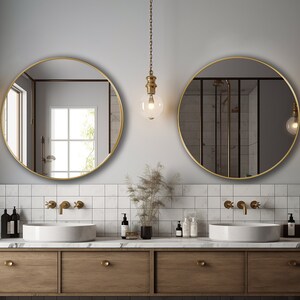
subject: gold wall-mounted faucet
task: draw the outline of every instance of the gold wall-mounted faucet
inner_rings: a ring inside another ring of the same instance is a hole
[[[255,209],[260,208],[260,204],[261,206],[260,202],[259,202],[255,200],[254,200],[250,203],[250,207],[253,209]]]
[[[76,208],[80,209],[84,207],[84,203],[82,201],[78,200],[79,201],[74,202],[74,208]]]
[[[237,207],[240,209],[244,209],[243,210],[244,215],[247,215],[247,206],[245,202],[244,201],[240,201],[237,203]]]
[[[48,210],[49,208],[52,209],[56,208],[57,205],[55,201],[51,200],[52,201],[47,201],[45,204],[45,206]]]
[[[226,200],[224,203],[224,207],[227,209],[234,208],[234,202],[229,200]]]
[[[59,214],[63,214],[63,209],[68,209],[70,207],[70,203],[67,201],[63,201],[59,206]]]

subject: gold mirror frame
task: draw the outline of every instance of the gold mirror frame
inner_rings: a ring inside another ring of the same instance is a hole
[[[291,85],[285,77],[276,69],[272,66],[265,62],[252,57],[242,56],[228,56],[230,57],[225,57],[214,61],[209,63],[202,68],[194,74],[185,87],[181,96],[177,112],[177,126],[180,138],[181,141],[185,149],[188,154],[196,164],[206,171],[211,174],[225,179],[240,180],[246,180],[256,178],[263,175],[268,173],[274,169],[283,162],[290,153],[295,144],[298,137],[299,132],[300,118],[298,118],[298,129],[296,133],[293,141],[290,147],[286,153],[277,163],[267,170],[255,175],[248,177],[233,177],[221,175],[214,172],[210,170],[203,166],[200,162],[196,160],[187,147],[184,141],[181,130],[180,125],[180,109],[182,104],[183,98],[185,94],[187,89],[195,77],[208,68],[213,65],[223,61],[235,59],[243,59],[253,61],[261,64],[269,68],[278,74],[285,82],[289,88],[293,96],[296,103],[298,116],[299,116],[299,103],[296,95]]]
[[[113,83],[106,74],[99,69],[95,66],[88,62],[78,58],[63,56],[56,57],[52,57],[41,60],[32,64],[18,74],[14,79],[7,90],[2,101],[1,108],[0,125],[1,127],[2,137],[7,148],[10,153],[13,157],[20,165],[33,174],[48,180],[61,181],[69,181],[87,176],[92,173],[96,171],[108,161],[114,153],[119,144],[123,132],[124,122],[124,114],[122,102],[118,91]],[[30,69],[42,63],[54,60],[64,60],[69,60],[79,62],[84,64],[92,68],[98,72],[102,76],[107,79],[109,83],[114,90],[117,97],[120,113],[120,127],[118,136],[114,145],[111,151],[103,161],[96,166],[93,170],[86,174],[69,178],[63,178],[49,177],[36,172],[30,169],[17,158],[9,146],[5,138],[4,130],[2,121],[3,117],[3,112],[6,99],[7,96],[14,84],[20,76]]]

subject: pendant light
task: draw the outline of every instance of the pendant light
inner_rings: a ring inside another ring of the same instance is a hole
[[[162,113],[163,109],[163,104],[160,97],[156,93],[156,78],[153,73],[153,37],[152,16],[153,0],[149,0],[150,9],[149,26],[149,52],[150,56],[149,69],[149,74],[146,78],[147,82],[146,84],[147,94],[142,98],[141,107],[143,116],[151,120],[156,118]]]
[[[286,128],[289,133],[293,135],[297,135],[295,134],[297,133],[299,124],[298,123],[298,111],[296,101],[294,101],[293,106],[292,118],[291,116],[286,123]]]

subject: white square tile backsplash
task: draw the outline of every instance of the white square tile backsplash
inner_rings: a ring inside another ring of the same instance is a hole
[[[201,184],[197,185],[178,185],[174,186],[173,197],[165,200],[165,207],[160,210],[159,218],[153,228],[155,235],[164,236],[172,236],[178,220],[182,221],[185,216],[196,216],[199,224],[199,235],[204,236],[208,234],[208,223],[213,222],[265,222],[286,223],[288,211],[293,213],[296,223],[300,223],[300,185],[290,185],[280,184],[276,185],[268,184],[261,185],[257,184],[253,185],[240,184],[236,185],[228,184],[220,185],[216,184],[210,185]],[[6,207],[11,214],[13,206],[17,207],[20,213],[22,222],[94,222],[97,226],[97,235],[102,236],[119,236],[122,213],[126,213],[133,231],[139,228],[136,206],[131,202],[127,192],[127,186],[123,184],[117,185],[57,185],[53,184],[45,185],[15,185],[0,185],[0,206],[1,212]],[[64,211],[63,215],[59,215],[58,207],[54,209],[45,209],[45,202],[55,200],[58,206],[63,201],[70,201],[71,207]],[[236,203],[241,200],[245,201],[248,207],[248,214],[244,215],[242,210],[236,208]],[[224,203],[227,199],[235,202],[235,209],[224,209]],[[261,209],[250,209],[250,203],[254,199],[261,203]],[[73,208],[74,202],[79,200],[83,201],[86,206],[82,209]]]
[[[31,196],[31,189],[32,191],[31,185],[19,185],[19,196]]]
[[[104,185],[80,185],[80,196],[104,196]]]

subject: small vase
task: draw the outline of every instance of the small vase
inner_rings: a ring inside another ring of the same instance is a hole
[[[152,235],[152,226],[141,226],[141,238],[144,239],[151,239]]]

